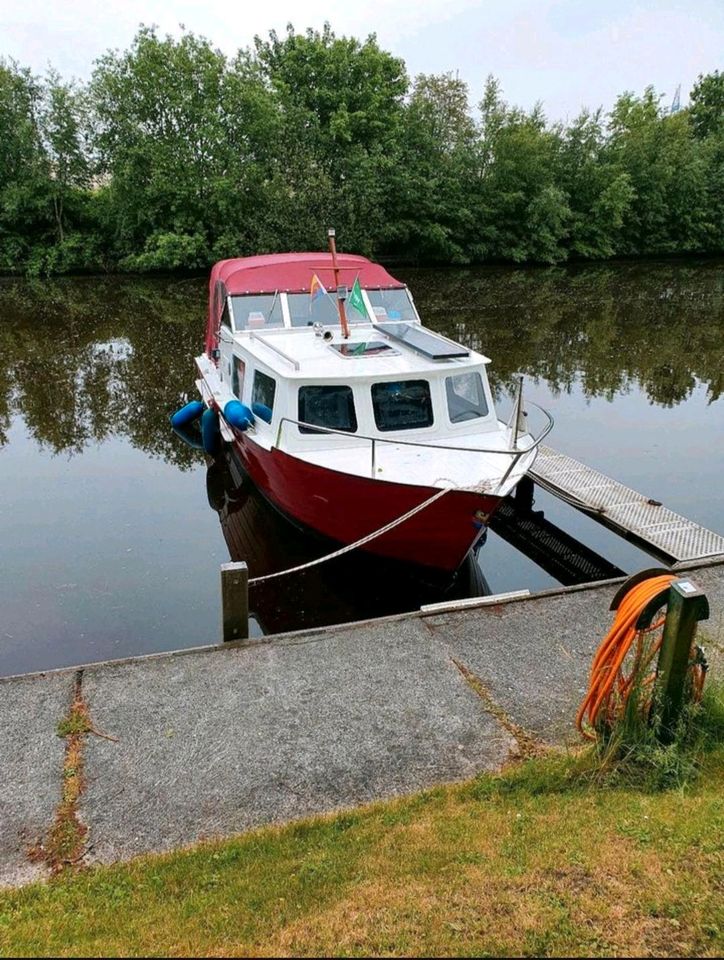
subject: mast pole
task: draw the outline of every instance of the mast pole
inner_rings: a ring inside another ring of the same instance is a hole
[[[328,228],[329,249],[331,254],[335,280],[335,287],[337,290],[337,301],[341,327],[344,339],[349,339],[349,328],[346,316],[344,300],[339,297],[339,270],[337,262],[336,249],[335,232],[334,228]]]

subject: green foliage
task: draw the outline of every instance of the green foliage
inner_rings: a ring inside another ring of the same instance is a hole
[[[694,131],[698,137],[703,138],[724,134],[724,74],[717,70],[708,75],[700,75],[692,90],[690,112]]]
[[[63,81],[53,69],[41,79],[15,63],[0,61],[0,271],[39,275],[115,268],[138,271],[206,270],[215,259],[264,251],[318,248],[328,225],[336,226],[343,249],[421,261],[463,264],[493,260],[554,264],[572,260],[724,250],[724,76],[717,71],[697,80],[689,108],[669,116],[652,87],[639,96],[624,92],[607,117],[585,111],[569,124],[548,124],[539,105],[527,112],[504,102],[498,81],[489,76],[477,116],[471,111],[466,83],[451,74],[418,76],[410,85],[403,61],[380,48],[374,35],[364,40],[336,36],[327,23],[321,31],[272,33],[229,58],[204,38],[185,32],[177,39],[142,26],[127,50],[105,53],[87,86]]]
[[[646,722],[647,711],[641,710],[635,695],[629,699],[624,717],[597,745],[598,763],[595,769],[596,778],[604,778],[613,783],[627,783],[651,790],[679,788],[694,780],[709,754],[716,751],[721,752],[724,745],[724,688],[720,685],[710,684],[705,690],[701,703],[690,702],[681,713],[670,741],[663,744],[659,736],[660,724],[655,713],[650,722]]]

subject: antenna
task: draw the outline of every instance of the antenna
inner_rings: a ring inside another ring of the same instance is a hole
[[[680,100],[681,84],[679,83],[676,88],[669,112],[672,115],[680,111],[681,107]]]

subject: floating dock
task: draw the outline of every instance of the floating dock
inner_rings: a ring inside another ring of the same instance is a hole
[[[601,523],[653,554],[676,566],[700,560],[724,557],[724,537],[709,530],[669,510],[659,502],[636,491],[573,458],[542,444],[528,477],[544,489],[590,515]]]

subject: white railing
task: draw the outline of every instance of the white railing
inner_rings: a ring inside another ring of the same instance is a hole
[[[497,485],[494,495],[500,490],[522,457],[529,455],[548,436],[554,425],[554,420],[548,412],[537,404],[530,404],[542,412],[546,419],[546,423],[537,437],[528,432],[532,442],[523,448],[518,446],[519,433],[515,429],[515,438],[511,447],[506,449],[473,447],[405,440],[394,437],[374,437],[326,427],[287,417],[282,417],[279,422],[275,446],[282,450],[282,437],[284,425],[289,424],[316,433],[322,433],[341,436],[350,439],[366,441],[370,443],[370,477],[375,478],[377,445],[384,444],[408,446],[426,449],[443,450],[475,454],[482,454],[509,457],[511,461]],[[514,433],[510,425],[507,429],[509,437]]]

